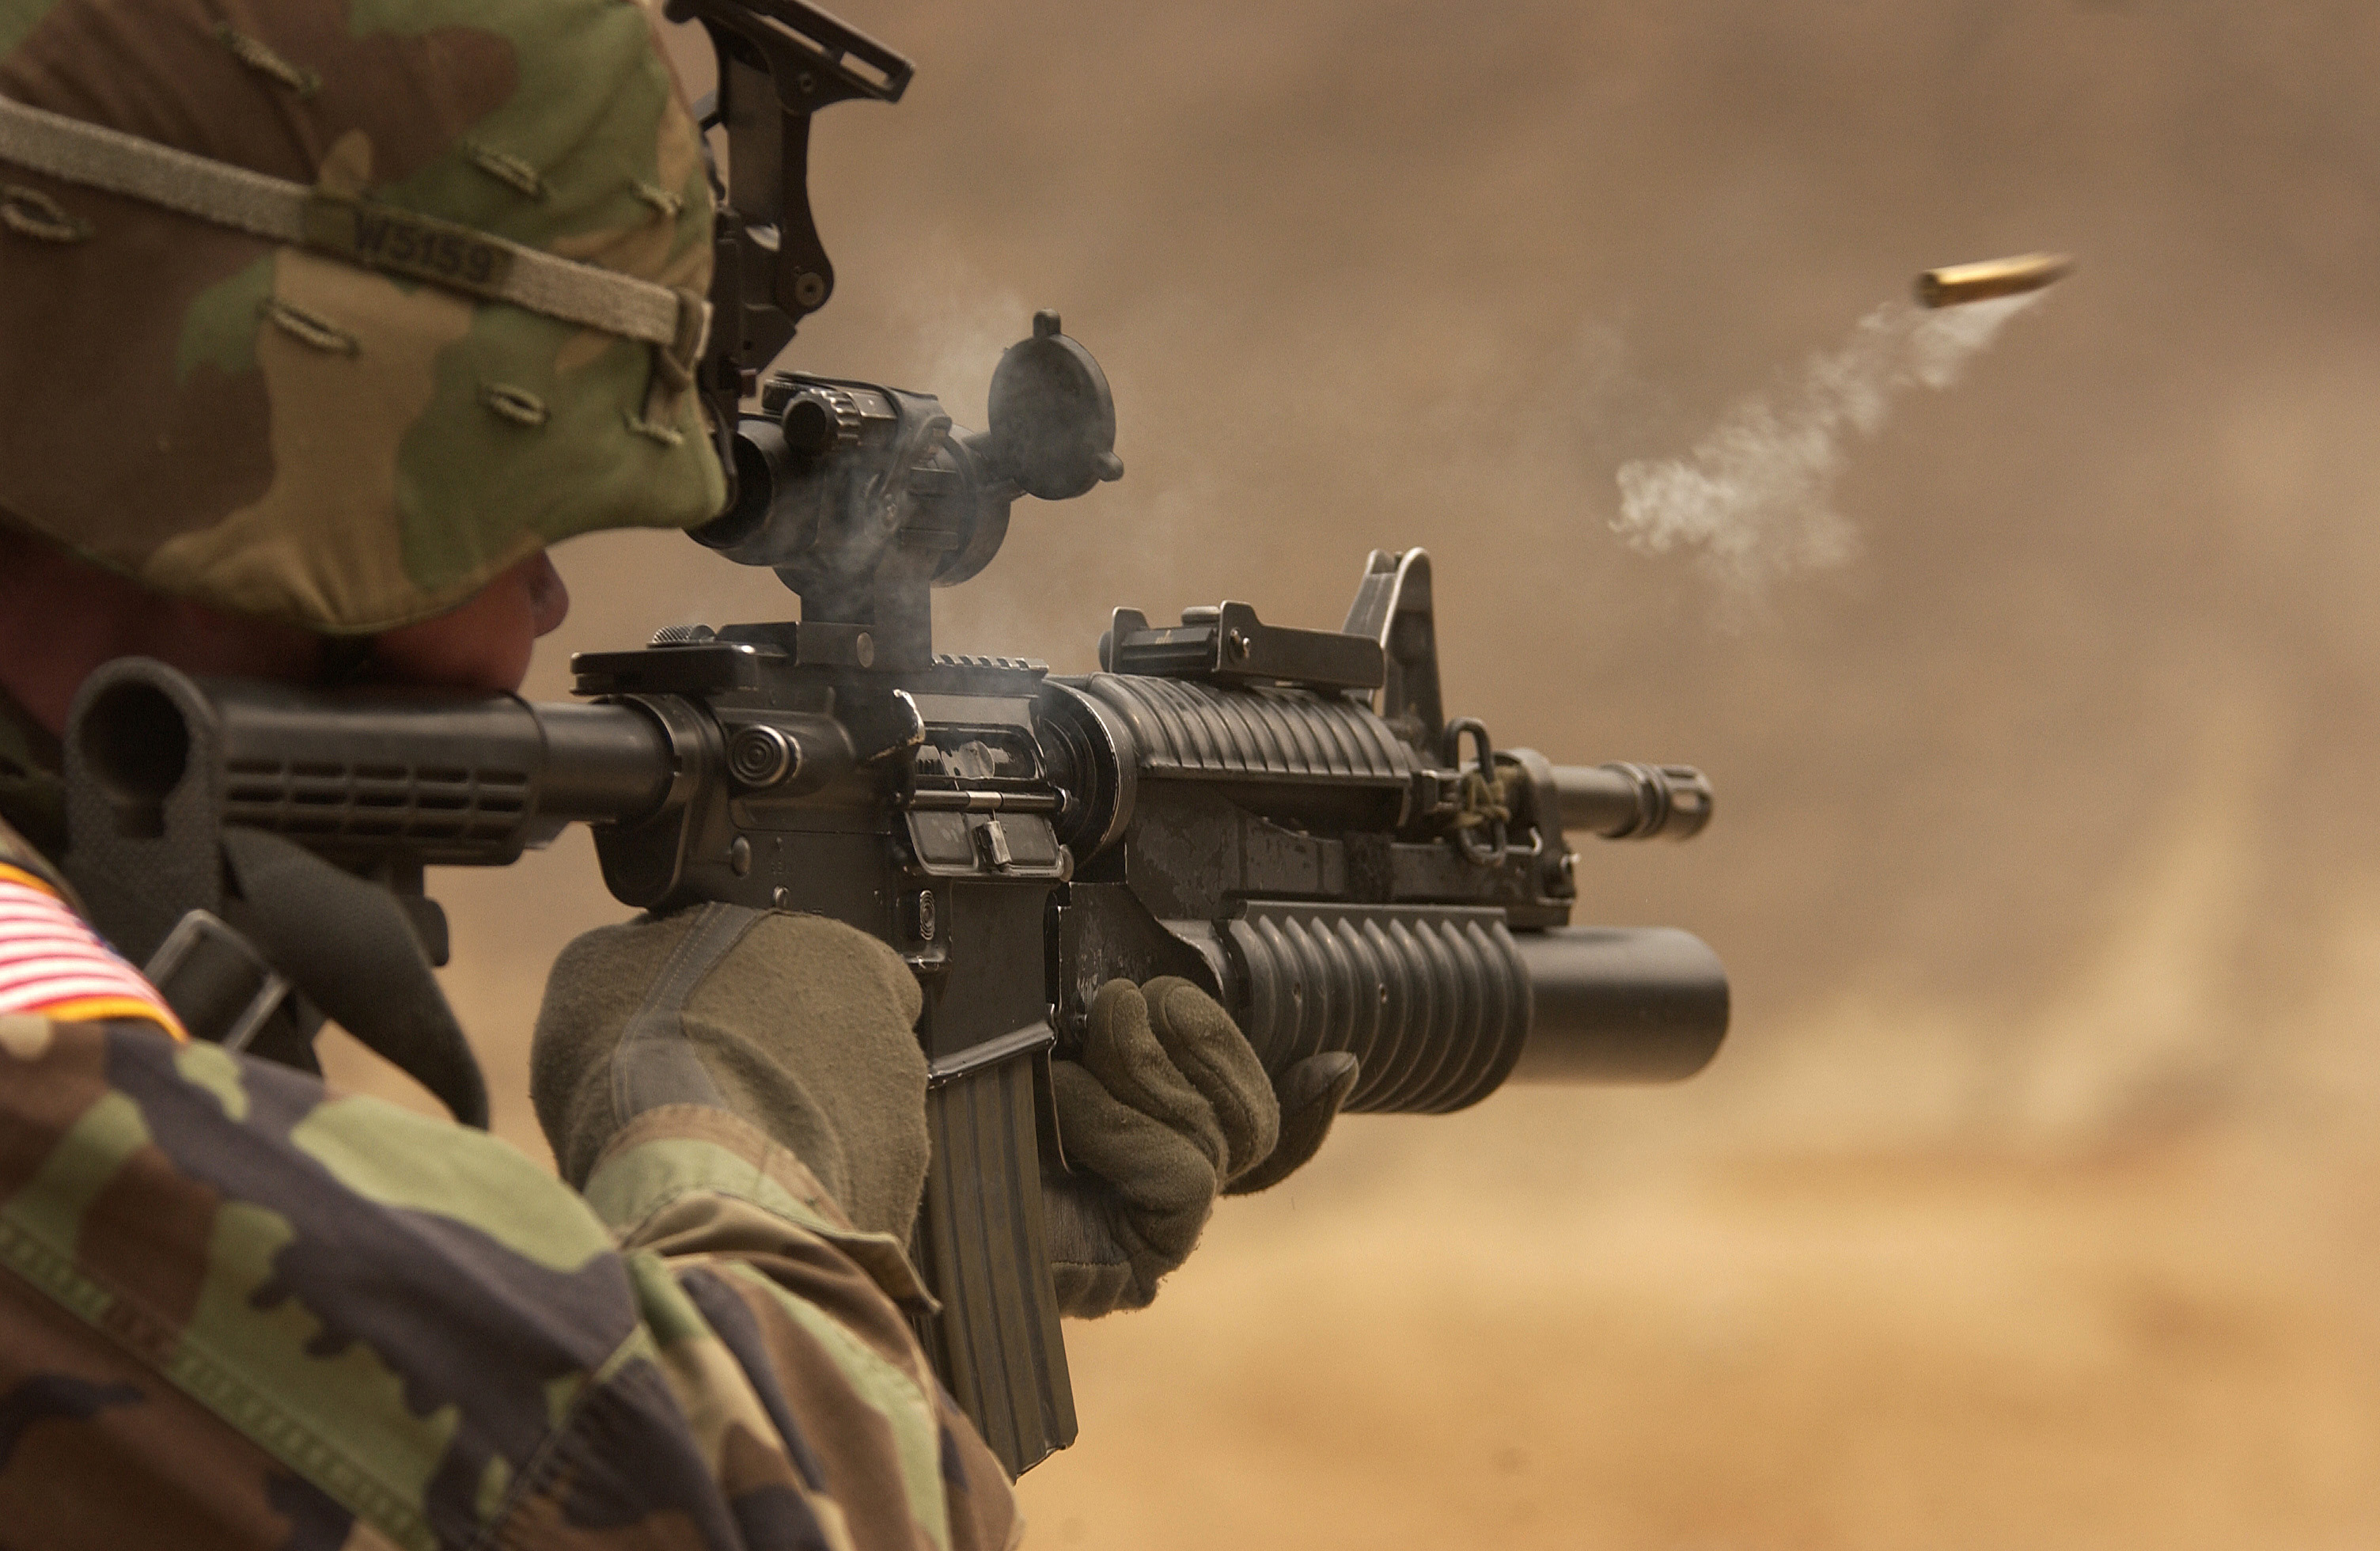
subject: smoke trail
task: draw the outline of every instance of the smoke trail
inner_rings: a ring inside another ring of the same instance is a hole
[[[1739,405],[1682,459],[1630,461],[1617,472],[1623,507],[1613,527],[1642,551],[1665,552],[1680,546],[1698,547],[1704,565],[1748,596],[1756,596],[1772,581],[1794,571],[1840,563],[1857,551],[1857,532],[1831,505],[1832,491],[1844,465],[1846,430],[1872,436],[1883,426],[1895,398],[1913,386],[1944,389],[1955,383],[1966,360],[1985,347],[2006,321],[2041,298],[2034,293],[1932,311],[1891,302],[1862,319],[1845,345],[1812,357],[1797,380],[1775,395],[1756,395]]]

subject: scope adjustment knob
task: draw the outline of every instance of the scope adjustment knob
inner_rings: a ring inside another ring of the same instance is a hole
[[[855,397],[843,390],[815,383],[803,386],[785,402],[778,418],[787,450],[798,458],[814,461],[827,457],[837,449],[857,442],[863,416]]]

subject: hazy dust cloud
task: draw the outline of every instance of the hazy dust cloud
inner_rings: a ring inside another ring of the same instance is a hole
[[[2380,1543],[2380,806],[2370,797],[2380,754],[2380,11],[2367,6],[1958,0],[1934,6],[1242,4],[1182,8],[844,0],[851,20],[917,55],[906,102],[832,106],[813,131],[815,212],[840,280],[792,354],[806,370],[935,390],[971,425],[997,348],[1055,306],[1115,385],[1126,479],[1062,507],[1020,503],[1003,554],[938,604],[941,645],[1087,666],[1110,609],[1250,600],[1268,620],[1335,625],[1372,547],[1430,547],[1449,709],[1560,760],[1690,760],[1717,783],[1715,826],[1685,847],[1601,846],[1582,857],[1583,919],[1685,926],[1726,957],[1737,994],[1731,1044],[1706,1075],[1672,1090],[1503,1093],[1460,1117],[1354,1121],[1286,1187],[1227,1206],[1155,1308],[1074,1332],[1083,1443],[1026,1481],[1038,1544],[1063,1546],[2332,1547]],[[512,870],[433,878],[455,919],[454,989],[488,1060],[500,1131],[533,1150],[525,1035],[545,963],[574,931],[616,916],[578,835]],[[597,535],[560,551],[578,608],[535,668],[532,694],[565,693],[567,655],[681,621],[783,617],[788,596],[674,536]],[[1935,393],[1910,321],[1859,324],[1924,268],[2042,248],[2081,266]],[[1748,569],[1762,607],[1714,622]]]

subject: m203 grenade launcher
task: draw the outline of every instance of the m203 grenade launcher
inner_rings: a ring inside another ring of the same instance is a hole
[[[1649,765],[1558,766],[1442,710],[1427,555],[1374,551],[1342,631],[1282,628],[1230,601],[1162,625],[1119,608],[1099,645],[1099,673],[1063,677],[1031,660],[933,653],[929,590],[971,577],[997,553],[1017,495],[1062,501],[1119,476],[1112,401],[1097,362],[1045,311],[997,368],[983,432],[955,427],[934,398],[873,384],[761,371],[833,283],[807,207],[808,113],[841,97],[898,98],[908,63],[797,0],[674,0],[672,15],[705,25],[721,66],[706,124],[727,130],[713,340],[700,377],[735,477],[732,508],[694,537],[736,562],[771,567],[802,600],[799,621],[667,628],[645,648],[577,657],[578,703],[195,680],[144,659],[110,664],[84,686],[67,733],[72,873],[101,925],[201,1030],[303,1062],[323,1012],[305,974],[259,959],[244,979],[196,950],[223,916],[256,919],[261,832],[389,891],[430,960],[444,962],[444,920],[420,891],[425,866],[504,865],[575,821],[590,825],[607,886],[624,903],[663,913],[712,901],[828,915],[892,944],[922,985],[932,1164],[912,1249],[941,1311],[918,1322],[943,1379],[1012,1473],[1071,1442],[1077,1424],[1042,1234],[1041,1180],[1067,1166],[1048,1089],[1048,1060],[1078,1046],[1091,997],[1109,979],[1184,975],[1227,1007],[1273,1075],[1323,1050],[1357,1056],[1352,1110],[1441,1113],[1475,1103],[1508,1080],[1669,1080],[1698,1071],[1724,1036],[1729,988],[1716,956],[1682,930],[1573,927],[1575,836],[1686,838],[1709,820],[1712,791],[1695,769]],[[468,1118],[485,1115],[476,1070],[448,1015],[362,1034]]]

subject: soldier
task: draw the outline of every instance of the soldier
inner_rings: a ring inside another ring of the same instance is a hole
[[[934,1377],[904,1314],[925,1297],[903,1251],[927,1160],[916,983],[887,948],[832,922],[722,907],[591,933],[557,967],[533,1047],[535,1098],[571,1190],[504,1145],[185,1037],[162,999],[84,925],[55,864],[64,842],[57,737],[76,685],[103,660],[138,651],[199,673],[511,688],[568,604],[544,548],[592,528],[698,524],[721,507],[723,487],[689,382],[709,282],[710,196],[694,128],[645,11],[629,0],[0,0],[0,1541],[12,1545],[1006,1545],[1020,1533],[1007,1480]],[[1284,1132],[1276,1097],[1223,1011],[1181,982],[1102,991],[1082,1065],[1058,1073],[1069,1133],[1098,1176],[1054,1194],[1050,1230],[1062,1305],[1077,1315],[1146,1303],[1233,1177],[1276,1179],[1311,1154],[1354,1072],[1310,1072]],[[705,1101],[644,1104],[613,1059],[631,1025],[701,1074]]]

